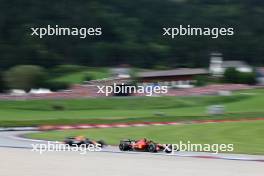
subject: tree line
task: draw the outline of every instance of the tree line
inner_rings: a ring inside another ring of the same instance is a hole
[[[16,0],[11,1],[3,0],[0,6],[1,15],[0,20],[0,69],[6,69],[15,65],[38,65],[44,67],[50,67],[61,64],[73,64],[93,66],[111,66],[121,64],[129,64],[134,66],[145,67],[165,66],[176,67],[206,67],[209,62],[209,54],[215,51],[223,53],[225,59],[236,59],[243,60],[258,66],[264,64],[264,19],[264,2],[260,0],[188,0],[140,0],[134,1],[112,0],[94,0],[86,1],[82,0],[74,1],[63,0],[57,1],[47,0],[43,1],[37,0],[20,1]],[[235,32],[234,36],[213,39],[205,36],[184,36],[171,39],[162,37],[162,28],[177,26],[182,24],[203,27],[233,27]],[[44,27],[48,25],[58,25],[68,27],[101,27],[103,32],[102,36],[98,38],[93,37],[82,39],[73,36],[61,37],[46,37],[42,39],[31,36],[30,27]]]

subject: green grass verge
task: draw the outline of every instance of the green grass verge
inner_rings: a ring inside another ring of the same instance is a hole
[[[51,125],[67,125],[88,124],[102,124],[123,123],[144,122],[162,122],[181,121],[202,120],[210,120],[215,119],[213,120],[228,119],[248,119],[253,118],[264,117],[264,113],[248,113],[246,114],[230,114],[214,116],[168,116],[162,117],[158,116],[142,117],[119,118],[115,117],[111,118],[112,117],[104,118],[68,118],[68,119],[61,117],[63,118],[46,119],[24,120],[5,120],[1,121],[1,126],[4,127],[9,127],[14,126],[12,127],[29,126]]]
[[[264,89],[258,89],[254,90],[238,92],[231,96],[208,96],[186,97],[124,97],[120,98],[116,97],[110,98],[71,99],[69,100],[32,100],[10,101],[0,101],[0,126],[32,126],[47,124],[66,124],[89,123],[108,123],[121,122],[144,121],[165,121],[188,120],[193,120],[213,118],[239,118],[264,117],[264,111],[263,107],[264,101]],[[207,106],[216,104],[220,104],[225,106],[226,112],[227,114],[223,116],[211,117],[207,116]],[[57,105],[58,106],[63,108],[60,110],[56,110]]]
[[[108,144],[118,144],[120,139],[130,138],[135,139],[145,137],[152,139],[161,143],[178,143],[179,141],[204,144],[234,144],[234,152],[237,153],[260,154],[264,154],[264,127],[264,121],[255,121],[253,122],[231,122],[227,123],[207,124],[193,124],[177,126],[158,126],[140,127],[120,128],[98,129],[77,130],[57,131],[53,131],[37,133],[27,134],[26,137],[40,139],[56,140],[60,141],[64,139],[65,137],[70,136],[84,135],[85,136],[96,139],[102,139],[106,140]]]

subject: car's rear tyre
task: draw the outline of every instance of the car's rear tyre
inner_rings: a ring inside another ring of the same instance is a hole
[[[122,151],[128,151],[130,148],[128,144],[126,143],[120,143],[119,145],[119,149]]]
[[[70,146],[72,146],[73,142],[70,140],[64,140],[64,143]]]
[[[152,152],[153,153],[157,152],[157,151],[156,147],[157,148],[156,144],[152,143],[151,142],[148,146],[147,150],[149,151],[147,152]]]
[[[100,146],[103,147],[107,145],[105,141],[101,140],[100,140],[98,141],[96,142],[102,145]]]

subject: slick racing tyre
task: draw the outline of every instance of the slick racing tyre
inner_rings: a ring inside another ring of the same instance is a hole
[[[156,148],[156,144],[152,143],[151,142],[148,146],[147,150],[149,151],[147,152],[153,152],[151,153],[157,152]]]
[[[101,144],[101,147],[105,147],[107,145],[105,141],[101,140],[97,141],[98,144]]]
[[[126,151],[130,150],[129,144],[124,142],[123,142],[119,144],[119,149],[122,151]]]
[[[70,139],[66,139],[65,141],[64,139],[64,143],[70,146],[74,145],[73,144],[73,141]]]

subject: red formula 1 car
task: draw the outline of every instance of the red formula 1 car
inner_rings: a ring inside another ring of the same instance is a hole
[[[107,144],[102,140],[97,141],[89,139],[89,138],[82,136],[78,136],[74,137],[69,137],[65,138],[64,143],[69,145],[70,146],[75,146],[86,145],[88,146],[90,144],[96,145],[100,145],[101,147],[105,147]]]
[[[137,140],[131,140],[129,139],[125,140],[121,140],[119,145],[119,149],[122,151],[135,151],[152,152],[158,152],[163,151],[167,153],[171,153],[172,151],[171,145],[167,145],[167,148],[166,146],[162,144],[156,143],[150,140],[148,140],[145,138]]]

